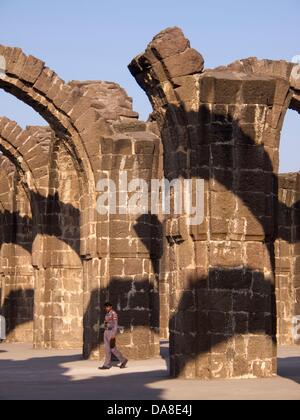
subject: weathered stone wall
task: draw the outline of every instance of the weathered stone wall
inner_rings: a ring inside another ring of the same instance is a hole
[[[170,180],[180,177],[189,179],[200,178],[205,179],[205,220],[201,227],[187,227],[184,218],[171,217],[166,223],[166,234],[171,245],[168,250],[169,269],[164,269],[170,288],[170,308],[171,374],[191,378],[267,377],[276,374],[275,269],[274,249],[275,227],[274,218],[277,199],[276,180],[280,132],[284,115],[292,100],[295,108],[296,100],[289,81],[292,65],[284,62],[271,62],[252,59],[238,62],[227,68],[204,71],[203,57],[190,47],[189,42],[178,28],[172,28],[157,35],[145,51],[132,62],[129,67],[133,75],[149,97],[161,132],[165,158],[164,164],[165,176]]]
[[[292,173],[279,176],[279,199],[282,204],[279,208],[278,223],[279,234],[285,238],[276,241],[276,286],[277,308],[277,320],[278,342],[282,345],[286,345],[299,344],[293,334],[294,322],[294,317],[300,316],[300,267],[299,263],[300,259],[300,251],[299,244],[300,238],[299,221],[300,173]]]

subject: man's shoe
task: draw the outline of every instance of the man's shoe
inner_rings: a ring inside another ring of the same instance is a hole
[[[125,369],[127,365],[128,361],[128,359],[125,359],[120,366],[120,369]]]
[[[111,368],[106,366],[102,366],[102,367],[97,368],[100,370],[110,370]]]

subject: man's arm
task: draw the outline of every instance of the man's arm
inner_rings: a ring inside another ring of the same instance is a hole
[[[112,322],[112,333],[114,339],[117,335],[118,329],[118,316],[114,311]]]

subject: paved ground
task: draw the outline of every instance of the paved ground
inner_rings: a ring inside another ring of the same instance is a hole
[[[29,345],[18,345],[0,344],[0,399],[63,399],[138,400],[196,400],[237,399],[300,400],[300,347],[283,348],[279,349],[279,377],[272,379],[256,380],[204,381],[193,381],[175,380],[168,377],[166,362],[167,349],[163,348],[162,353],[163,358],[140,362],[131,362],[127,370],[122,371],[116,367],[108,372],[97,371],[98,362],[81,361],[79,351],[40,351],[32,350]]]

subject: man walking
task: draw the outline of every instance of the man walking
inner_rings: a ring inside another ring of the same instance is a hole
[[[118,350],[116,346],[116,338],[118,330],[118,317],[117,313],[113,309],[113,305],[108,302],[105,305],[105,309],[106,313],[104,325],[105,330],[104,335],[105,361],[103,367],[99,368],[101,370],[108,370],[112,367],[111,362],[111,358],[112,354],[121,362],[120,368],[122,369],[126,368],[128,361]]]
[[[6,321],[4,317],[0,315],[0,342],[1,344],[4,340],[5,342],[6,336]]]

